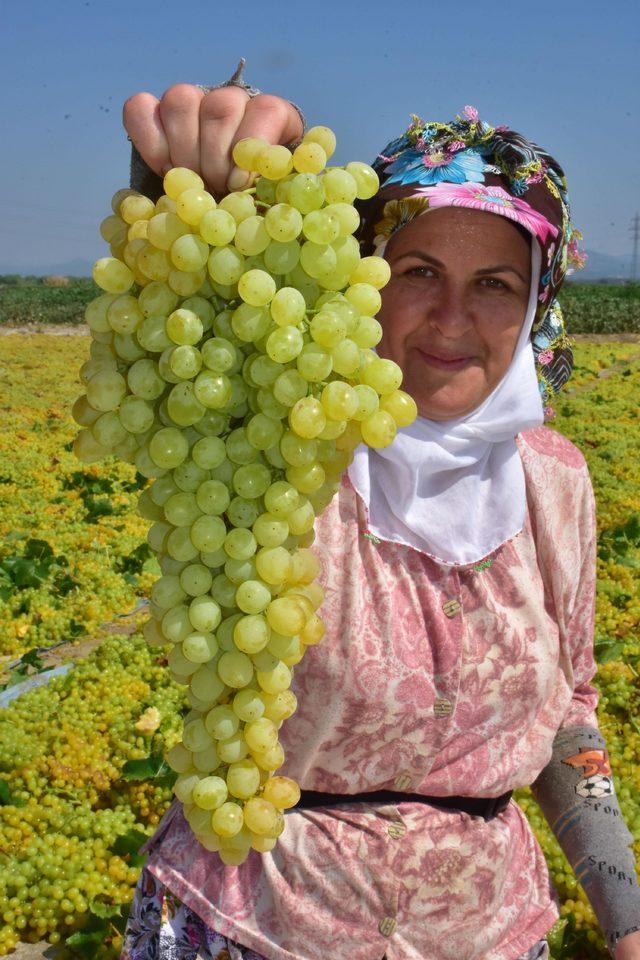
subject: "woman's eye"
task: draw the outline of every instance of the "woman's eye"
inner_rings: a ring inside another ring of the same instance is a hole
[[[428,274],[433,274],[433,269],[425,266],[420,266],[418,267],[410,268],[407,272],[408,275],[412,275],[425,276]]]
[[[497,285],[492,288],[494,289],[507,289],[506,284],[496,278],[484,278],[481,282],[485,282],[489,285],[494,284]]]

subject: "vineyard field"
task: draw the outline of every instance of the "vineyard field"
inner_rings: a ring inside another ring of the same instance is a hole
[[[169,680],[163,648],[149,648],[141,635],[145,601],[160,570],[145,539],[149,523],[135,514],[135,500],[148,481],[129,464],[111,459],[90,465],[78,463],[70,448],[78,429],[69,411],[80,390],[77,373],[88,354],[89,338],[67,330],[68,336],[8,333],[0,338],[0,808],[0,956],[8,955],[21,942],[58,944],[59,956],[115,960],[142,859],[137,852],[171,802],[172,775],[162,756],[179,738],[185,691]],[[598,508],[598,541],[595,651],[598,664],[599,724],[608,746],[617,795],[640,861],[640,434],[640,342],[620,342],[612,332],[611,339],[575,344],[575,374],[553,405],[557,414],[549,424],[577,444],[589,463]],[[605,960],[609,955],[591,906],[528,788],[515,793],[543,849],[562,907],[560,920],[549,936],[553,960]],[[19,292],[29,284],[3,284],[0,277],[0,323],[58,322],[96,295],[90,280],[68,287],[47,287],[41,302]],[[640,288],[609,288],[610,300],[574,287],[567,292],[567,316],[575,308],[583,318],[608,316],[604,304],[616,303],[618,330],[640,331]],[[70,671],[12,699],[11,690],[51,665],[72,662]]]

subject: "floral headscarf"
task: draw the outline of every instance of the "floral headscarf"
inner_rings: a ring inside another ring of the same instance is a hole
[[[571,223],[566,178],[558,162],[543,149],[506,126],[494,127],[479,119],[477,109],[467,105],[461,114],[448,123],[421,120],[415,114],[406,132],[386,146],[373,163],[381,181],[381,188],[374,197],[359,204],[361,219],[359,234],[363,254],[372,253],[378,244],[426,210],[444,206],[459,206],[491,212],[507,217],[539,240],[542,256],[537,308],[532,328],[531,339],[542,401],[544,405],[568,382],[573,366],[573,354],[557,295],[569,268],[582,268],[587,257],[577,249],[582,236]],[[545,418],[549,419],[555,414],[550,406],[545,406]]]

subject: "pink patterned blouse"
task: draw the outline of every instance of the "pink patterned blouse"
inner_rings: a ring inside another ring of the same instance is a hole
[[[299,709],[279,730],[287,760],[278,773],[293,777],[303,788],[347,794],[382,789],[438,795],[495,796],[532,783],[550,759],[557,729],[580,724],[596,725],[597,690],[589,682],[597,670],[593,655],[596,525],[593,490],[584,457],[570,441],[550,428],[540,427],[520,433],[517,440],[525,471],[528,507],[524,531],[492,553],[492,565],[446,568],[413,548],[368,537],[366,507],[345,474],[339,493],[316,523],[315,549],[327,598],[320,610],[328,633],[293,670]],[[172,808],[151,842],[148,869],[212,928],[273,960],[441,960],[515,960],[545,934],[560,915],[543,854],[520,807],[513,801],[490,823],[482,817],[414,802],[355,804],[286,812],[286,827],[272,853],[255,852],[239,867],[227,866],[197,843],[177,806]]]

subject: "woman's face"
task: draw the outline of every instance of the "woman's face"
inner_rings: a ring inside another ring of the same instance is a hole
[[[462,417],[475,410],[493,390],[509,367],[526,313],[531,279],[531,252],[527,240],[508,219],[492,213],[455,207],[433,209],[419,216],[393,235],[384,252],[391,269],[391,279],[382,292],[382,307],[377,317],[383,328],[383,336],[376,348],[378,355],[395,361],[404,371],[401,388],[412,395],[421,416],[438,421]]]

